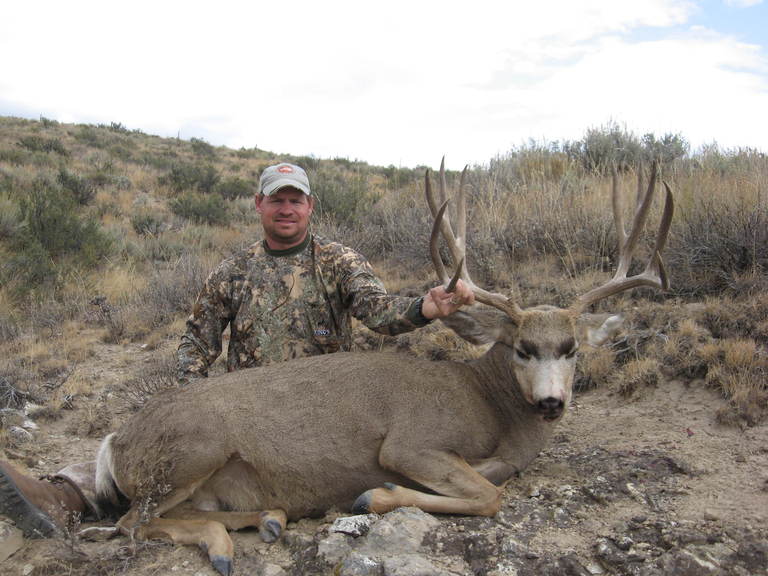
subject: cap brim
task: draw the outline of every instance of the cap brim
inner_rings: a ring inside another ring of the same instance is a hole
[[[309,197],[311,194],[309,187],[293,179],[279,179],[279,180],[272,182],[265,186],[261,193],[266,196],[273,194],[283,188],[293,188],[299,190]]]

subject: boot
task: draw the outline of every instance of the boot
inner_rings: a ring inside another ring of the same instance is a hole
[[[13,520],[27,538],[51,537],[57,529],[64,529],[75,513],[83,514],[87,509],[86,505],[78,491],[65,480],[56,478],[39,480],[22,474],[17,471],[6,462],[0,460],[0,513]]]

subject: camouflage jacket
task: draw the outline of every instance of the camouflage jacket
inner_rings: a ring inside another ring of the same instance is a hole
[[[389,295],[365,258],[350,248],[310,234],[302,245],[285,251],[272,251],[261,241],[222,262],[209,276],[194,306],[178,350],[179,379],[185,383],[190,377],[207,376],[208,368],[222,351],[222,335],[228,324],[231,330],[226,364],[228,371],[306,356],[349,350],[352,343],[351,316],[355,317],[371,329],[392,336],[427,324],[420,312],[420,299]]]

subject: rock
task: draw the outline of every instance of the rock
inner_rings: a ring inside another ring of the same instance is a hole
[[[729,560],[742,565],[753,575],[764,574],[768,574],[768,542],[756,540],[744,541],[740,543],[736,552]]]
[[[352,552],[343,560],[338,572],[338,576],[381,576],[384,572],[384,566],[377,560],[356,552]]]
[[[673,549],[658,560],[656,564],[661,570],[663,574],[673,574],[676,576],[708,576],[720,573],[720,567],[712,558],[706,559],[699,555],[688,549]]]
[[[303,549],[309,548],[313,545],[314,541],[312,537],[299,531],[289,529],[283,534],[283,543],[290,548]]]
[[[33,439],[33,435],[27,430],[19,426],[12,426],[8,428],[8,433],[13,443],[17,445],[27,443]]]
[[[554,563],[552,572],[553,576],[591,576],[592,573],[583,565],[574,553],[570,553],[557,559]]]
[[[22,547],[24,543],[22,532],[20,530],[3,520],[0,520],[0,563],[1,563],[12,555]]]
[[[409,507],[398,509],[383,516],[380,520],[373,524],[367,536],[358,551],[363,554],[373,556],[383,556],[389,554],[400,554],[417,552],[421,546],[424,537],[428,532],[437,528],[440,524],[436,518],[416,508]]]
[[[317,556],[322,560],[328,564],[334,566],[341,562],[344,557],[351,552],[352,548],[348,541],[348,537],[341,533],[332,533],[326,538],[322,540],[318,543]]]
[[[330,532],[337,532],[349,535],[355,537],[363,536],[369,532],[372,524],[377,517],[374,515],[357,515],[355,516],[341,517],[336,519],[330,528]]]
[[[445,572],[439,569],[426,559],[420,556],[413,554],[406,554],[408,555],[394,556],[383,560],[383,576],[445,576]]]
[[[627,492],[633,499],[642,504],[647,504],[646,498],[644,495],[633,483],[629,482],[625,486]]]
[[[265,564],[260,575],[265,576],[286,576],[287,574],[285,570],[280,566],[273,564]]]
[[[644,562],[645,558],[637,554],[623,551],[614,541],[606,538],[602,538],[597,541],[595,548],[596,555],[603,565],[609,568],[619,568],[623,571],[626,571],[626,567],[632,564]]]

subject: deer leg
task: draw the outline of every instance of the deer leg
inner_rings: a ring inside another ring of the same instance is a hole
[[[204,520],[215,521],[222,524],[229,530],[238,530],[248,527],[255,527],[259,529],[260,536],[264,542],[271,543],[278,539],[284,530],[287,523],[287,515],[283,510],[277,509],[252,512],[228,511],[204,511],[186,508],[180,506],[168,512],[164,518]]]
[[[177,544],[196,545],[206,551],[211,562],[216,570],[224,576],[229,576],[232,572],[233,544],[228,534],[225,525],[217,521],[205,519],[180,519],[154,518],[138,529],[135,536],[139,539],[169,539]]]
[[[162,500],[158,502],[156,507],[151,512],[152,516],[158,517],[189,499],[199,487],[207,481],[213,473],[213,472],[200,479],[184,487],[175,488],[163,496]],[[117,528],[126,535],[131,536],[135,527],[139,524],[141,515],[141,507],[142,499],[134,501],[129,511],[120,518],[116,524]]]
[[[427,512],[472,515],[494,516],[500,508],[503,489],[495,486],[474,469],[463,459],[452,453],[431,450],[419,452],[409,457],[397,456],[393,454],[383,446],[379,458],[382,466],[407,477],[437,493],[431,494],[388,483],[382,488],[376,488],[365,492],[354,502],[353,511],[357,513],[384,513],[401,506],[415,506]]]
[[[498,457],[494,457],[472,462],[470,463],[471,467],[486,479],[495,485],[503,488],[514,475],[519,473],[518,467]]]

